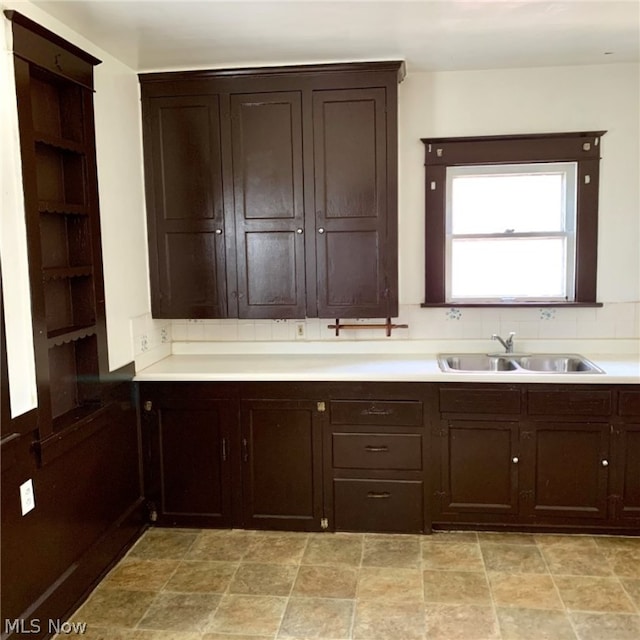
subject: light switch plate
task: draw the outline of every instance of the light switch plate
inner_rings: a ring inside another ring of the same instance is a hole
[[[20,485],[20,490],[21,508],[23,516],[35,508],[35,498],[32,478]]]

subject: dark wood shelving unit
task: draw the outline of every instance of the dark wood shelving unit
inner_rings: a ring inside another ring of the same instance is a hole
[[[39,437],[41,444],[54,436],[58,442],[66,429],[74,430],[103,406],[99,394],[101,376],[107,372],[105,318],[93,116],[93,68],[99,61],[16,13],[6,12],[13,23],[15,66],[31,288],[39,407],[40,411]]]

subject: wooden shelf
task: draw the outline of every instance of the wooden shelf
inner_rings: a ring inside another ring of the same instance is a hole
[[[44,132],[35,131],[34,136],[35,144],[41,144],[61,151],[74,153],[83,155],[86,153],[84,144],[69,139],[59,138]]]
[[[46,200],[40,200],[38,203],[38,209],[40,213],[45,213],[78,216],[84,216],[88,215],[88,211],[85,206],[76,204],[71,204],[63,202]]]
[[[84,326],[69,326],[54,330],[47,333],[49,347],[59,346],[66,343],[76,341],[96,334],[96,325],[94,324]]]
[[[85,277],[93,275],[93,267],[90,265],[82,265],[84,266],[68,267],[56,267],[43,269],[43,280],[47,281],[49,280],[70,278]]]

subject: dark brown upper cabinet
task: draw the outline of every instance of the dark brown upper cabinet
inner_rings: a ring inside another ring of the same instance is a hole
[[[147,170],[147,197],[149,209],[156,213],[148,218],[150,242],[149,247],[153,313],[157,317],[180,318],[188,311],[189,318],[226,317],[226,241],[223,214],[223,203],[219,100],[217,95],[192,97],[162,97],[149,102],[146,117],[145,158]]]
[[[102,385],[108,374],[104,292],[95,148],[93,105],[93,68],[100,61],[18,13],[9,10],[5,14],[12,22],[14,57],[32,311],[38,405],[39,451],[59,449],[61,441],[71,442],[104,422],[107,408]]]
[[[397,248],[397,85],[405,70],[400,61],[213,71],[141,74],[151,281],[153,314],[161,318],[216,318],[391,317],[398,313]]]

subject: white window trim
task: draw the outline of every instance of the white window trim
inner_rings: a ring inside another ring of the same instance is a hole
[[[514,303],[523,302],[528,303],[573,302],[575,298],[577,189],[578,165],[574,160],[567,162],[494,164],[480,165],[448,166],[446,170],[445,271],[445,299],[447,303]],[[533,297],[456,297],[452,297],[452,240],[460,238],[495,239],[527,238],[539,238],[565,237],[565,275],[566,297]],[[527,232],[521,233],[511,232],[479,234],[452,234],[452,185],[453,179],[460,176],[479,175],[529,175],[546,173],[562,173],[564,194],[562,205],[563,231],[553,231]]]

